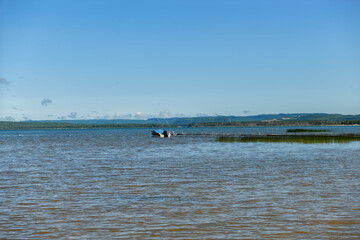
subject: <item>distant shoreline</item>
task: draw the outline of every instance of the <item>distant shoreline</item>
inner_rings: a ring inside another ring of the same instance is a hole
[[[42,130],[40,129],[49,130],[86,129],[118,129],[141,128],[183,128],[216,127],[322,127],[345,126],[360,126],[360,124],[356,123],[350,123],[346,124],[346,122],[313,122],[315,121],[307,122],[293,122],[289,121],[275,122],[230,122],[208,123],[195,123],[183,125],[177,124],[166,125],[162,124],[75,124],[69,123],[47,122],[0,122],[0,130]]]
[[[86,119],[64,120],[50,120],[28,121],[0,121],[0,130],[45,129],[102,129],[125,128],[176,128],[180,127],[184,128],[197,127],[281,127],[310,127],[343,126],[360,126],[360,114],[356,115],[329,114],[323,113],[280,113],[278,114],[265,114],[246,116],[223,116],[219,115],[215,116],[193,117],[154,118],[150,118],[145,120],[137,119]]]

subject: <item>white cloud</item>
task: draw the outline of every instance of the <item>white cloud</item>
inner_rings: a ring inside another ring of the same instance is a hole
[[[184,117],[194,117],[194,115],[188,115],[180,113],[172,114],[169,110],[166,110],[159,112],[159,114],[149,114],[141,112],[137,112],[134,114],[116,114],[118,113],[112,114],[99,115],[93,118],[97,119],[106,119],[110,120],[117,119],[129,119],[146,120],[150,118],[163,118]],[[195,115],[197,117],[202,117],[211,116],[207,114],[202,114],[200,113]],[[86,118],[92,118],[90,117],[94,115],[86,115]],[[74,118],[69,115],[68,118]],[[92,111],[93,114],[97,111]]]
[[[134,114],[107,114],[102,116],[98,116],[95,118],[100,119],[132,119],[145,120],[151,118],[169,118],[174,117],[174,115],[168,110],[164,110],[166,111],[161,111],[158,115],[150,114],[139,112],[138,112]],[[176,114],[175,116],[180,117],[181,116],[186,116],[182,114]]]
[[[5,79],[0,77],[0,85],[9,85],[10,84],[9,81],[8,81]]]
[[[175,116],[176,117],[180,118],[183,117],[190,117],[192,116],[180,113],[176,113]]]
[[[46,106],[47,106],[52,103],[52,100],[51,100],[47,98],[46,98],[41,101],[41,105]]]
[[[15,121],[15,119],[14,118],[10,116],[5,116],[7,117],[0,117],[0,121]]]
[[[134,117],[130,114],[107,114],[103,116],[98,116],[97,119],[131,119]]]
[[[27,121],[30,120],[32,120],[24,114],[22,116],[23,120]]]
[[[135,119],[144,119],[144,120],[148,118],[148,115],[140,112],[137,112],[135,115]]]
[[[68,116],[68,117],[73,119],[76,118],[77,114],[77,112],[71,112]]]
[[[164,110],[166,111],[161,111],[158,116],[160,118],[169,118],[173,117],[173,116],[169,110]]]
[[[179,113],[173,114],[168,110],[165,110],[160,112],[157,115],[153,114],[149,114],[141,112],[137,112],[134,114],[107,114],[103,116],[99,116],[95,118],[99,119],[132,119],[145,120],[151,118],[164,118],[183,117],[192,117],[189,115],[187,115]],[[207,116],[209,115],[203,114],[199,114],[199,116]]]

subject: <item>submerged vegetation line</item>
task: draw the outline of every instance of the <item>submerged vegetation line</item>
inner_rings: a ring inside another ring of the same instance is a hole
[[[295,133],[300,132],[298,133],[305,132],[331,132],[330,130],[326,129],[289,129],[285,132],[291,133]]]
[[[244,135],[235,137],[225,136],[221,136],[217,138],[217,142],[257,142],[290,143],[302,143],[306,144],[319,143],[348,143],[354,141],[360,141],[360,135],[356,134],[339,134],[337,135]]]

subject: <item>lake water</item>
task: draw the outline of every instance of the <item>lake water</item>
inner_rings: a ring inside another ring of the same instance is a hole
[[[360,141],[345,144],[255,143],[219,143],[211,136],[181,136],[165,139],[151,137],[150,129],[114,129],[110,130],[48,130],[26,131],[0,131],[0,239],[186,239],[360,239]],[[216,128],[176,129],[180,132],[283,133],[286,127],[273,128]],[[329,127],[334,132],[351,132],[360,133],[360,127]]]

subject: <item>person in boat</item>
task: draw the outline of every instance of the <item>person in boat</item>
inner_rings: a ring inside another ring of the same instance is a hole
[[[165,138],[166,137],[170,137],[171,133],[166,131],[166,130],[163,132]]]
[[[176,134],[172,131],[164,131],[160,129],[158,130],[156,130],[152,131],[152,135],[155,136],[165,137],[169,137],[173,135],[176,136]]]

